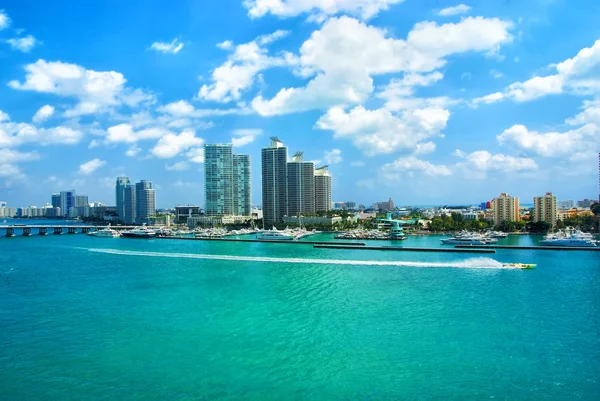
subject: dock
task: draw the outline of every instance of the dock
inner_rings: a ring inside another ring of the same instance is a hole
[[[70,234],[86,233],[104,228],[107,226],[81,225],[0,225],[0,230],[5,230],[5,237],[14,237],[19,230],[22,236],[30,236],[34,234],[34,230],[37,230],[37,234],[43,236],[51,233],[55,235],[60,235],[65,233]],[[118,230],[125,230],[134,228],[134,226],[112,226],[111,228]]]
[[[535,250],[548,251],[552,250],[557,251],[600,251],[600,247],[573,247],[551,246],[536,246],[534,245],[526,246],[498,245],[455,245],[455,248],[464,249],[486,249],[493,250],[497,249],[510,250]]]
[[[316,248],[337,249],[353,249],[366,250],[389,251],[425,252],[454,253],[472,253],[485,254],[496,253],[495,249],[484,249],[476,248],[478,249],[436,248],[408,247],[394,246],[383,246],[379,247],[373,246],[340,246],[337,244],[316,244],[312,247]]]
[[[362,249],[365,247],[366,243],[362,242],[351,242],[347,243],[343,242],[319,241],[303,241],[281,240],[271,240],[249,239],[210,237],[194,237],[172,236],[165,236],[163,237],[155,237],[158,239],[171,239],[182,240],[205,241],[237,242],[256,243],[269,243],[292,244],[317,245],[335,245],[341,248],[352,246]]]

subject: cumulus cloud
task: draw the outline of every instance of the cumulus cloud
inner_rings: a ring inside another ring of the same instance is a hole
[[[362,106],[358,106],[348,112],[341,108],[334,107],[318,120],[316,126],[321,129],[334,131],[334,138],[350,140],[357,148],[362,150],[365,154],[370,155],[393,153],[400,151],[413,152],[423,140],[439,135],[445,127],[450,115],[447,110],[437,108],[417,109],[404,112],[399,116],[395,116],[387,109],[367,110]]]
[[[458,15],[467,13],[470,11],[471,7],[464,4],[458,4],[460,5],[445,8],[439,11],[438,14],[440,16],[446,17]]]
[[[171,158],[192,147],[201,146],[204,142],[202,138],[196,137],[194,131],[186,130],[178,135],[170,133],[161,137],[155,146],[151,151],[152,154],[160,158]]]
[[[181,171],[188,170],[190,167],[188,163],[183,161],[168,165],[170,164],[166,164],[165,166],[166,170],[171,171]]]
[[[204,163],[204,149],[199,147],[197,148],[193,148],[191,149],[185,154],[189,161],[193,163]]]
[[[488,104],[508,99],[518,102],[524,102],[534,100],[545,96],[566,93],[571,93],[577,95],[584,95],[597,94],[600,89],[600,77],[598,73],[600,64],[600,40],[597,40],[591,47],[582,49],[576,56],[559,63],[548,66],[557,73],[545,76],[536,76],[524,82],[516,82],[508,86],[504,91],[495,93],[474,99],[472,104],[477,105],[481,103]]]
[[[325,151],[324,154],[323,158],[324,158],[326,164],[331,165],[338,164],[342,162],[343,160],[340,149],[333,149],[330,151]]]
[[[14,50],[20,51],[24,53],[29,53],[33,47],[35,47],[37,42],[35,37],[31,35],[26,35],[28,36],[7,39],[6,41],[10,46]]]
[[[232,50],[234,46],[233,47],[233,43],[231,40],[227,40],[217,44],[216,47],[217,47],[223,50]]]
[[[7,114],[0,111],[0,147],[5,148],[12,148],[27,144],[43,145],[66,144],[70,145],[79,143],[83,137],[83,133],[79,130],[64,126],[60,126],[48,128],[39,128],[27,123],[12,122]]]
[[[422,22],[415,25],[405,40],[390,37],[389,32],[346,16],[328,19],[301,47],[299,56],[289,58],[298,61],[297,70],[302,77],[312,78],[304,87],[282,88],[272,99],[265,99],[261,94],[252,101],[253,108],[261,115],[270,116],[340,105],[355,105],[364,102],[374,90],[372,76],[394,73],[406,73],[406,78],[398,86],[411,87],[428,85],[442,78],[442,74],[434,71],[444,66],[448,56],[470,52],[496,52],[503,43],[511,42],[513,23],[496,18],[468,17],[459,22],[440,25],[434,22]]]
[[[80,165],[79,172],[84,175],[90,175],[100,168],[106,164],[106,161],[96,158]]]
[[[48,105],[44,105],[37,111],[32,119],[34,123],[40,123],[46,120],[52,116],[54,115],[55,109],[53,106]]]
[[[43,59],[25,66],[26,76],[23,82],[16,80],[11,81],[7,84],[14,89],[53,94],[77,99],[78,103],[75,107],[66,111],[65,116],[72,117],[109,111],[115,107],[123,105],[134,106],[142,103],[154,101],[154,96],[139,89],[132,89],[125,86],[126,80],[121,73],[113,71],[99,71],[89,70],[78,65],[60,62],[48,62]]]
[[[13,179],[21,179],[25,177],[25,174],[23,173],[18,165],[19,163],[37,160],[41,157],[37,152],[21,152],[9,149],[0,149],[0,177],[5,177]]]
[[[259,136],[263,134],[263,129],[235,129],[233,133],[232,143],[234,147],[241,147],[251,143]]]
[[[516,172],[537,170],[538,166],[534,160],[530,158],[525,158],[510,156],[502,154],[493,154],[485,150],[480,150],[468,154],[458,151],[454,154],[466,160],[462,163],[457,164],[458,167],[462,167],[468,171],[488,172],[492,171],[503,172]]]
[[[446,165],[435,165],[430,162],[419,159],[412,155],[410,156],[399,158],[391,163],[385,164],[379,169],[385,181],[386,180],[400,181],[404,176],[412,176],[418,172],[430,176],[448,176],[452,174],[452,171]]]
[[[306,13],[310,14],[312,20],[321,20],[327,16],[342,13],[357,15],[364,19],[368,19],[376,15],[381,11],[385,11],[392,5],[401,3],[405,0],[296,0],[245,0],[243,4],[248,10],[248,14],[253,18],[259,18],[269,14],[283,18],[295,16]]]
[[[9,27],[11,22],[10,18],[8,16],[5,11],[0,9],[0,31]]]
[[[184,44],[176,38],[169,43],[163,42],[154,42],[150,47],[150,49],[161,53],[176,54],[184,47]]]

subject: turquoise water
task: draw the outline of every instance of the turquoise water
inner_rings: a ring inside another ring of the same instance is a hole
[[[93,238],[82,235],[0,238],[0,399],[7,400],[124,399],[500,399],[598,399],[600,395],[600,252],[506,251],[485,255],[322,249],[314,249],[309,245]],[[410,237],[402,246],[439,246],[439,237]],[[538,268],[529,271],[502,268],[499,262],[537,262]],[[537,238],[512,236],[503,243],[533,243]],[[325,233],[318,240],[331,239]]]

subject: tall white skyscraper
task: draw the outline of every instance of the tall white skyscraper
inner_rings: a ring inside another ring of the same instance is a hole
[[[149,223],[149,217],[156,214],[156,195],[151,182],[143,180],[135,184],[135,220],[137,224]]]
[[[292,157],[292,161],[287,164],[287,185],[288,199],[287,203],[288,211],[288,216],[299,216],[315,212],[315,170],[314,161],[303,161],[303,152],[298,152]]]
[[[129,177],[121,176],[122,177],[117,177],[116,182],[115,188],[116,204],[117,213],[120,221],[125,222],[125,189],[130,183]]]
[[[205,156],[205,213],[209,216],[217,216],[234,215],[249,216],[251,212],[251,179],[250,156],[233,154],[233,144],[205,144],[204,148]]]
[[[331,176],[329,173],[327,164],[319,168],[315,169],[315,174],[314,178],[315,182],[315,211],[327,211],[331,210],[332,197],[331,192],[331,188],[332,184],[331,180]]]
[[[263,148],[261,153],[262,183],[262,198],[263,218],[265,223],[270,223],[281,222],[288,213],[287,198],[287,168],[288,148],[276,137],[271,137],[271,143],[269,147]]]
[[[123,200],[124,205],[123,206],[124,210],[123,221],[126,225],[127,224],[131,225],[136,223],[136,186],[131,184],[127,184],[124,189]]]

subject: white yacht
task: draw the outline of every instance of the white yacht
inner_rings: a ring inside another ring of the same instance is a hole
[[[584,233],[579,230],[572,227],[567,227],[567,228],[556,233],[547,235],[544,240],[540,241],[540,245],[549,246],[578,247],[596,247],[598,242],[594,240],[592,235],[588,233]]]
[[[156,237],[156,233],[155,231],[150,229],[145,224],[141,227],[135,228],[131,230],[125,231],[124,231],[120,234],[124,237],[133,238],[152,238]]]
[[[453,237],[451,238],[446,238],[441,240],[442,244],[467,245],[484,245],[487,243],[483,241],[485,240],[475,237]]]
[[[261,231],[257,232],[257,239],[262,240],[294,240],[295,236],[292,234],[287,233],[279,231],[275,228],[271,230]]]
[[[120,233],[116,230],[112,229],[109,224],[108,226],[102,229],[96,231],[90,232],[88,232],[88,235],[93,237],[112,238],[116,238],[120,237]]]

